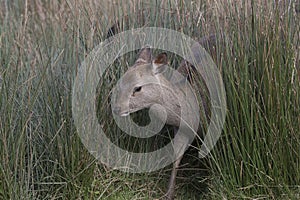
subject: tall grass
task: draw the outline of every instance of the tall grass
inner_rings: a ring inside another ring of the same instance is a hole
[[[209,199],[239,199],[243,198],[292,199],[299,198],[300,166],[300,121],[299,22],[299,3],[295,1],[281,1],[277,4],[263,1],[251,1],[244,3],[233,1],[224,2],[212,1],[131,1],[127,2],[117,1],[111,3],[95,1],[63,1],[15,0],[1,2],[0,53],[0,133],[0,199],[138,199],[142,198],[151,199],[162,196],[169,176],[168,169],[148,174],[127,174],[111,170],[95,160],[83,146],[77,134],[72,118],[71,108],[72,86],[79,65],[90,51],[100,42],[106,38],[107,30],[116,20],[128,15],[128,20],[121,24],[122,29],[145,26],[157,26],[175,29],[195,38],[221,31],[225,33],[228,40],[227,45],[218,47],[220,66],[226,89],[228,110],[225,126],[220,140],[209,158],[204,161],[198,159],[191,153],[183,164],[197,161],[195,170],[182,168],[179,176],[177,197],[181,199],[199,199],[199,191],[202,197]],[[135,52],[114,62],[116,67],[107,72],[107,82],[104,88],[109,89],[135,59]],[[109,102],[107,97],[98,109],[106,109],[108,114],[99,116],[99,121],[104,124],[112,138],[121,131],[112,125]],[[178,57],[171,55],[172,64],[177,65]],[[143,12],[141,8],[150,8]]]
[[[235,54],[230,56],[236,59],[224,65],[229,67],[223,70],[227,92],[228,108],[227,118],[222,139],[215,151],[215,161],[212,165],[216,174],[220,173],[221,177],[215,180],[223,186],[218,187],[223,193],[216,193],[217,196],[224,196],[231,199],[239,196],[244,198],[291,199],[299,198],[299,153],[300,137],[299,115],[300,109],[299,80],[296,74],[299,69],[296,65],[299,53],[299,25],[297,21],[299,16],[293,9],[293,4],[277,5],[270,3],[257,5],[256,2],[251,2],[251,8],[247,12],[237,6],[229,15],[230,36]]]

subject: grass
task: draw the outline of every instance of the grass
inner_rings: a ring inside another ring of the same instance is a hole
[[[128,174],[110,169],[100,163],[86,150],[77,134],[72,117],[71,103],[73,82],[80,64],[91,50],[106,37],[107,31],[115,21],[128,13],[140,13],[129,15],[122,29],[145,26],[157,26],[175,29],[196,38],[222,30],[228,37],[228,45],[219,49],[223,52],[219,59],[227,96],[227,116],[222,135],[210,157],[204,160],[197,158],[195,149],[189,151],[183,162],[178,177],[177,199],[200,199],[199,195],[206,199],[298,199],[300,192],[300,107],[299,36],[299,1],[280,1],[277,5],[273,2],[251,1],[244,3],[233,1],[222,2],[216,1],[165,1],[161,4],[154,1],[131,1],[127,3],[117,1],[110,4],[96,1],[59,1],[7,0],[1,2],[0,23],[0,108],[0,199],[152,199],[161,197],[166,189],[171,167],[147,174]],[[125,136],[120,137],[121,131],[116,128],[110,114],[108,99],[101,99],[100,109],[106,109],[106,115],[99,115],[99,121],[105,126],[110,137],[137,149],[139,142]],[[114,66],[106,74],[106,78],[110,78],[111,82],[99,84],[105,93],[134,60],[136,55],[133,51],[124,58],[116,60]],[[143,143],[146,149],[153,147],[154,140]],[[146,7],[150,9],[142,13],[137,10]],[[156,12],[163,4],[165,8],[160,12]]]

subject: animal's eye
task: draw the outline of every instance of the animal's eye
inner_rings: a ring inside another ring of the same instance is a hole
[[[139,87],[135,87],[133,91],[133,93],[140,92],[142,88],[140,85]]]

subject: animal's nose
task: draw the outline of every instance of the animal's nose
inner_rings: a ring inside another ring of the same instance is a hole
[[[117,106],[115,107],[114,107],[112,111],[113,111],[114,114],[119,115],[120,115],[121,109],[121,107]]]

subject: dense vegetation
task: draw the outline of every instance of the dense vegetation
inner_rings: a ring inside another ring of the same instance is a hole
[[[188,152],[179,173],[177,199],[257,199],[300,199],[300,68],[299,64],[300,56],[300,3],[296,1],[236,1],[232,0],[222,1],[141,1],[137,0],[108,2],[104,1],[75,1],[5,0],[0,3],[0,179],[0,199],[152,199],[161,197],[164,193],[169,176],[170,168],[147,174],[128,174],[110,169],[98,162],[82,145],[72,118],[72,87],[79,65],[97,44],[106,39],[107,31],[117,20],[127,16],[121,29],[129,29],[134,27],[155,26],[170,28],[184,33],[196,39],[209,34],[225,32],[231,44],[220,49],[219,66],[225,84],[228,110],[226,121],[221,138],[210,157],[204,160],[198,159],[193,151]],[[119,59],[106,75],[112,80],[106,87],[113,87],[114,80],[119,77],[134,60],[137,53],[133,52],[124,59]],[[99,117],[109,134],[120,133],[112,122],[109,101],[102,98],[101,109],[109,111]]]

